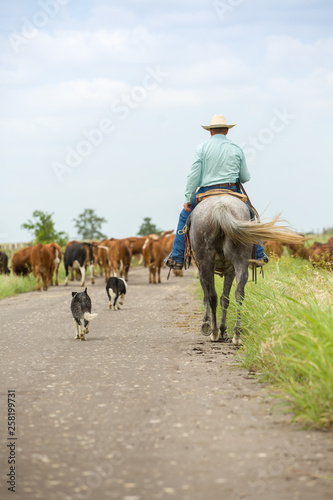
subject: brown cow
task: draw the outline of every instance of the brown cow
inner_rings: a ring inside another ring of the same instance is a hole
[[[103,271],[100,264],[98,250],[99,252],[99,250],[98,246],[102,243],[99,241],[92,241],[92,250],[94,262],[94,276],[98,276],[98,266],[100,271],[99,273],[101,277],[103,273]]]
[[[309,249],[304,246],[306,245],[300,244],[302,245],[298,245],[293,254],[293,257],[296,257],[301,258],[309,261],[310,255]]]
[[[166,230],[168,231],[164,231],[160,236],[161,237],[163,237],[171,235],[173,232],[174,234],[174,230]]]
[[[127,240],[123,239],[119,241],[121,241],[121,245],[120,256],[123,263],[123,270],[124,268],[123,276],[121,273],[120,277],[124,276],[125,281],[127,282],[128,280],[128,276],[132,258],[132,252],[129,245],[126,241]]]
[[[31,262],[33,273],[36,278],[37,284],[37,291],[41,291],[40,280],[42,277],[43,285],[43,289],[45,292],[48,288],[48,284],[52,278],[54,267],[52,249],[48,248],[41,243],[40,243],[32,247],[31,252]]]
[[[148,237],[128,237],[130,238],[125,238],[124,241],[127,241],[129,244],[132,255],[142,254],[142,248],[147,238]]]
[[[301,258],[307,260],[309,260],[310,252],[309,254],[309,249],[303,244],[291,244],[287,243],[289,244],[283,244],[287,249],[290,256],[297,258]]]
[[[128,278],[128,274],[130,266],[132,255],[131,251],[127,245],[124,240],[111,238],[108,242],[109,251],[108,253],[109,261],[110,269],[109,267],[110,275],[107,277],[113,276],[117,276],[118,271],[120,276],[120,277],[124,277],[127,282]]]
[[[311,260],[313,266],[317,266],[322,267],[329,269],[333,269],[333,240],[331,237],[327,242],[323,244],[316,242],[309,248],[310,258],[310,262]]]
[[[168,234],[164,236],[162,236],[160,237],[158,241],[159,241],[164,251],[165,257],[169,255],[171,252],[175,236],[175,234]]]
[[[47,247],[45,248],[49,248],[51,252],[53,257],[53,261],[55,278],[55,285],[57,286],[59,285],[58,280],[58,276],[59,268],[62,257],[61,247],[57,243],[53,242],[45,245]],[[53,273],[52,273],[50,282],[49,283],[52,287],[53,285]]]
[[[268,242],[263,242],[265,250],[265,253],[270,256],[274,256],[279,258],[282,256],[283,252],[283,246],[282,242],[278,241],[266,241]]]
[[[25,247],[14,254],[11,262],[11,266],[13,273],[19,276],[26,276],[32,271],[31,258],[31,251],[32,247]]]
[[[143,255],[145,262],[149,269],[149,283],[153,283],[156,284],[156,270],[158,274],[158,283],[161,283],[160,272],[164,257],[164,252],[162,246],[158,240],[147,238],[146,242],[143,247]]]
[[[100,275],[102,275],[104,270],[105,276],[105,283],[110,276],[110,265],[108,248],[110,241],[108,240],[102,240],[99,244],[97,255],[97,258],[100,269]]]
[[[171,234],[174,232],[172,231],[166,231],[158,240],[162,246],[164,253],[164,258],[168,256],[171,253],[174,240],[175,236],[175,234]],[[183,270],[179,270],[173,269],[173,271],[174,275],[178,277],[182,277],[184,274]],[[163,267],[165,267],[165,264],[163,260]]]

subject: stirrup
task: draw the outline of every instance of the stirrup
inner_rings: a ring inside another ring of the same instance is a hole
[[[262,259],[263,260],[250,259],[248,260],[249,264],[254,264],[256,268],[261,268],[267,263]]]
[[[172,269],[178,270],[182,270],[183,266],[183,264],[178,263],[174,260],[172,258],[168,258],[165,262],[166,265]]]
[[[182,270],[183,266],[183,264],[178,263],[169,256],[164,260],[165,264],[169,267],[168,277],[167,275],[167,280],[169,280],[171,271],[172,269],[177,270]]]

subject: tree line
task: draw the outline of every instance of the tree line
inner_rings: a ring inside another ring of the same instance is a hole
[[[21,229],[27,230],[31,233],[33,240],[33,244],[55,242],[62,246],[66,245],[69,239],[68,233],[61,231],[57,231],[53,219],[54,212],[50,214],[39,210],[35,210],[32,215],[31,219],[21,225]],[[78,236],[83,240],[107,239],[107,237],[102,231],[102,225],[108,221],[103,217],[99,217],[93,209],[85,209],[77,218],[73,219],[74,225],[77,231]],[[149,217],[145,217],[137,233],[138,236],[145,236],[151,234],[161,234],[162,230],[158,229]]]

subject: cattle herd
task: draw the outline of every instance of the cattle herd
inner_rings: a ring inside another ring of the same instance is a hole
[[[4,252],[0,252],[0,274],[10,274],[10,267],[13,274],[24,277],[32,272],[37,281],[37,291],[41,290],[41,279],[43,286],[43,290],[47,290],[49,285],[58,285],[58,275],[60,262],[63,259],[66,274],[65,285],[71,280],[78,279],[84,287],[86,270],[89,266],[92,284],[96,275],[105,276],[105,283],[112,276],[121,276],[127,281],[133,255],[139,256],[139,263],[143,262],[148,270],[148,277],[149,283],[161,283],[161,269],[164,264],[165,257],[170,253],[175,235],[171,231],[167,231],[161,235],[152,234],[148,236],[119,239],[112,238],[99,241],[86,242],[72,241],[68,242],[63,253],[58,243],[39,244],[23,248],[15,253],[9,266],[8,257]],[[320,266],[333,270],[333,237],[325,243],[314,242],[309,248],[303,245],[284,245],[280,242],[271,241],[264,244],[266,253],[280,259],[286,247],[289,255],[309,260],[314,266]],[[175,274],[182,275],[182,271],[175,271]]]
[[[275,241],[265,242],[265,252],[269,255],[273,255],[279,258],[282,256],[285,246],[291,256],[305,259],[311,262],[314,267],[323,267],[327,269],[333,270],[333,236],[325,243],[314,242],[309,248],[304,245],[285,244]]]
[[[66,276],[64,285],[68,285],[68,280],[80,280],[83,287],[85,283],[86,269],[90,269],[91,284],[96,276],[105,276],[105,283],[112,276],[121,276],[127,281],[133,255],[139,256],[139,263],[143,262],[148,270],[148,277],[149,283],[161,283],[161,268],[164,264],[165,257],[170,253],[175,235],[169,230],[160,235],[153,234],[142,237],[132,237],[121,239],[110,238],[99,241],[86,242],[72,241],[68,242],[63,253],[61,248],[57,243],[39,244],[23,248],[14,254],[10,266],[14,275],[23,276],[33,273],[37,281],[37,290],[41,292],[41,280],[42,282],[43,290],[47,290],[49,285],[58,285],[58,278],[59,266],[62,259],[64,264]],[[0,273],[9,274],[8,259],[6,253],[0,252]],[[178,275],[183,273],[178,271]]]

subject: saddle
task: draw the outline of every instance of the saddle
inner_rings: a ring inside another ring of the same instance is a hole
[[[213,189],[206,192],[197,194],[196,197],[196,202],[197,204],[208,197],[212,196],[227,195],[233,196],[239,199],[245,203],[246,203],[247,199],[247,196],[243,194],[235,192],[231,190],[223,189]]]

